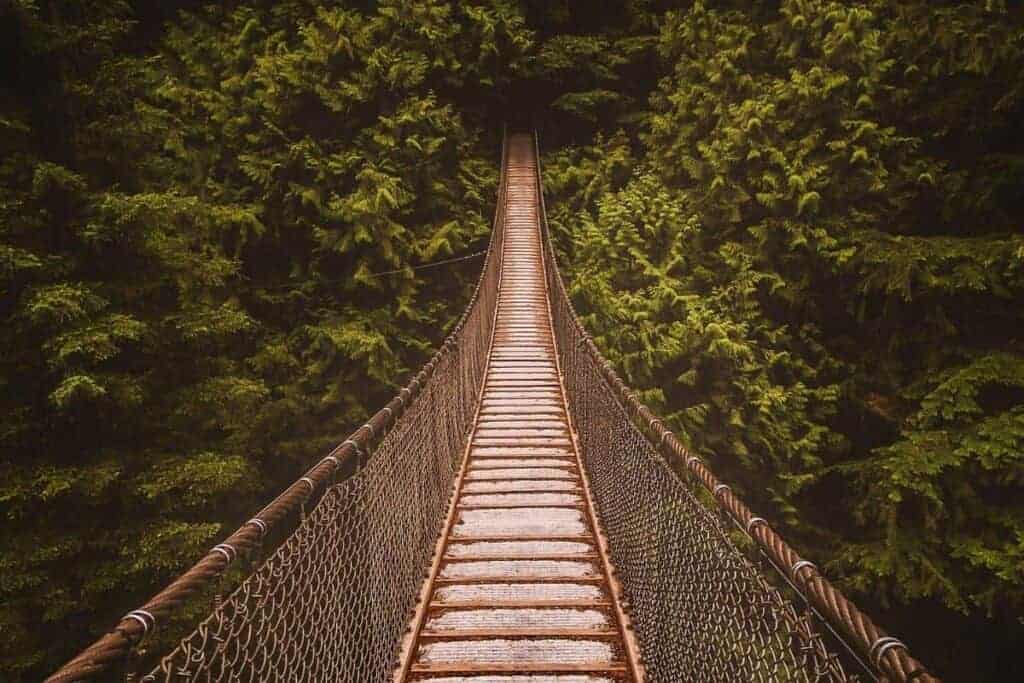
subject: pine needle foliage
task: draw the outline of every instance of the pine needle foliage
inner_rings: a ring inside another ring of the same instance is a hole
[[[1024,14],[1000,2],[953,3],[787,0],[780,2],[694,2],[665,16],[658,41],[661,81],[631,127],[610,123],[597,143],[548,154],[546,183],[553,194],[551,218],[576,300],[598,343],[634,387],[725,477],[742,485],[743,495],[778,522],[853,593],[896,618],[924,610],[938,618],[935,630],[906,618],[936,665],[975,679],[1004,680],[1024,607],[1024,473],[1021,446],[1024,272],[1021,204]],[[971,639],[986,622],[993,644],[979,659],[955,659],[940,644],[952,628]]]
[[[125,2],[68,2],[19,3],[2,12],[15,37],[10,52],[25,72],[0,107],[0,275],[3,357],[0,361],[0,547],[0,679],[36,681],[187,566],[309,464],[369,417],[424,360],[461,312],[476,278],[479,260],[421,274],[413,266],[483,248],[498,179],[494,158],[499,127],[485,131],[477,114],[458,103],[484,100],[532,40],[520,13],[507,4],[385,1],[361,8],[297,1],[278,3],[173,3],[158,10]]]

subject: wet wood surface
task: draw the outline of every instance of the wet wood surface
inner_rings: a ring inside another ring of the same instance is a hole
[[[566,409],[552,335],[542,258],[533,144],[529,136],[510,137],[505,234],[500,291],[487,376],[475,428],[455,490],[452,510],[405,642],[394,680],[442,683],[608,683],[642,679],[629,626],[597,526]]]

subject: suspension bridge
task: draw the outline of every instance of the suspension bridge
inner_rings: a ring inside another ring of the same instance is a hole
[[[900,640],[884,632],[752,511],[631,394],[581,326],[559,275],[546,220],[536,135],[506,135],[494,227],[476,292],[457,326],[431,360],[385,408],[200,561],[46,680],[51,681],[302,681],[474,683],[622,683],[698,681],[937,681]],[[181,628],[203,604],[207,615],[159,653],[162,632]]]

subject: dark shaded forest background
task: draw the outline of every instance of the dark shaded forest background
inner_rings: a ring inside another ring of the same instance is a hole
[[[0,0],[0,634],[0,679],[37,681],[193,561],[384,403],[422,362],[458,317],[477,275],[480,258],[418,271],[414,266],[477,252],[485,246],[497,183],[501,125],[511,114],[541,130],[550,218],[573,295],[600,348],[687,443],[920,658],[950,680],[1013,679],[1024,633],[1024,18],[1018,3],[909,1],[582,2],[393,0],[374,2],[240,1]]]

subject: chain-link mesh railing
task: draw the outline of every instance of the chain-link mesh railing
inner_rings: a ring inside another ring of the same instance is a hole
[[[384,680],[394,668],[395,646],[409,620],[412,606],[439,533],[473,413],[460,391],[472,396],[478,379],[459,366],[470,360],[456,352],[442,355],[431,379],[418,398],[374,451],[364,468],[328,490],[291,537],[144,680],[273,680],[366,682]]]
[[[546,275],[556,341],[565,390],[579,439],[583,463],[611,554],[630,607],[650,681],[853,681],[820,632],[832,630],[872,677],[898,681],[935,681],[897,639],[887,636],[818,573],[813,564],[799,557],[761,518],[755,516],[637,400],[605,360],[579,322],[559,273],[543,206],[543,187],[538,169]],[[795,603],[766,578],[775,572],[764,572],[729,534],[740,532],[771,567],[780,568],[779,583],[797,589]]]
[[[235,533],[142,607],[125,616],[116,627],[49,678],[49,682],[115,678],[135,657],[137,645],[158,625],[185,612],[197,596],[215,592],[227,569],[241,556],[257,557],[265,539],[285,538],[227,597],[215,599],[213,611],[141,680],[159,681],[322,681],[363,683],[387,680],[394,668],[398,645],[406,627],[440,531],[483,383],[501,268],[505,184],[503,148],[502,170],[494,227],[482,275],[461,321],[432,359],[393,401]]]
[[[810,620],[773,588],[734,543],[724,520],[703,504],[631,421],[601,373],[601,368],[579,343],[584,339],[573,326],[560,332],[561,360],[568,399],[578,433],[583,462],[618,576],[630,601],[632,617],[642,648],[649,681],[849,681],[837,657],[829,653]]]

